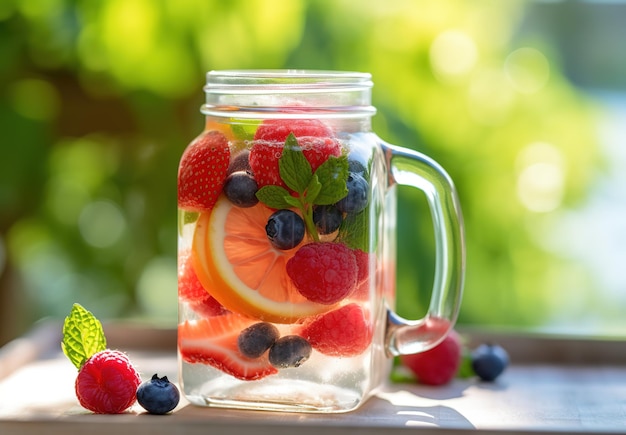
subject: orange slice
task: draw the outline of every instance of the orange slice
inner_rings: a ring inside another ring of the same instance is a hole
[[[199,280],[208,292],[226,308],[231,311],[262,320],[277,323],[293,323],[301,319],[331,310],[335,305],[324,305],[309,301],[298,292],[286,272],[285,266],[287,262],[296,252],[299,246],[289,250],[279,250],[273,247],[266,236],[265,226],[269,217],[274,211],[259,203],[251,208],[240,208],[233,205],[222,195],[211,211],[200,214],[194,235],[193,244],[194,267]]]

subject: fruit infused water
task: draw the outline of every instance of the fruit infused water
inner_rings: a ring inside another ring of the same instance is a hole
[[[371,387],[372,346],[382,346],[374,324],[383,320],[383,305],[373,306],[371,300],[383,300],[382,270],[375,272],[383,251],[370,236],[369,215],[380,208],[382,198],[372,198],[371,184],[384,181],[373,165],[375,149],[367,135],[345,133],[318,119],[270,119],[244,123],[208,117],[206,130],[186,148],[179,167],[179,291],[180,309],[179,342],[185,393],[192,402],[259,407],[335,410],[354,408]]]
[[[452,326],[458,309],[463,268],[462,230],[454,190],[444,172],[435,163],[420,154],[386,144],[370,131],[370,119],[376,110],[369,105],[371,82],[368,74],[352,73],[273,71],[210,72],[205,90],[208,99],[202,110],[206,117],[205,130],[187,146],[181,157],[178,174],[178,288],[179,310],[178,345],[182,390],[191,403],[201,405],[287,411],[342,412],[357,408],[388,375],[392,355],[424,351],[443,339]],[[427,190],[436,227],[437,261],[435,286],[428,314],[418,322],[405,321],[392,312],[395,302],[395,183]]]

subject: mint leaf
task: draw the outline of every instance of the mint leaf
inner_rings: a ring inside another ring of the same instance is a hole
[[[367,229],[369,206],[365,209],[357,214],[349,214],[346,216],[339,229],[339,238],[349,247],[355,249],[359,249],[366,252],[370,252],[369,243],[369,233]]]
[[[288,195],[283,198],[286,203],[289,204],[290,207],[299,208],[299,209],[302,208],[302,204],[300,200],[290,195]]]
[[[243,140],[253,140],[254,136],[260,122],[252,122],[242,119],[230,118],[230,127],[236,139]]]
[[[290,202],[288,202],[291,196],[287,190],[280,186],[272,185],[264,186],[257,191],[256,196],[259,200],[266,205],[271,208],[278,209],[290,208],[292,206]]]
[[[314,202],[317,205],[327,205],[334,204],[347,195],[348,191],[346,183],[349,173],[347,156],[343,155],[339,157],[331,156],[317,168],[315,174],[322,185],[321,189]]]
[[[304,155],[293,133],[290,133],[286,140],[279,163],[279,174],[284,183],[291,189],[300,194],[304,193],[309,183],[312,176],[312,169],[310,164]]]
[[[76,367],[79,370],[89,358],[96,353],[106,349],[106,340],[101,323],[92,313],[88,311],[79,304],[75,303],[73,306],[69,316],[65,319],[63,327],[63,339],[61,345],[63,352]]]
[[[322,185],[319,181],[319,179],[315,173],[311,178],[306,190],[306,198],[307,202],[311,203],[315,203],[315,201],[321,190]]]

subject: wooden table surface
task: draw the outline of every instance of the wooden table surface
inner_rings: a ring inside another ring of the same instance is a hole
[[[325,415],[229,410],[194,407],[183,399],[172,415],[156,416],[143,413],[138,405],[124,415],[95,415],[79,407],[72,388],[77,371],[59,350],[59,325],[46,324],[34,329],[32,333],[0,349],[0,434],[64,434],[70,433],[154,435],[171,433],[238,435],[318,434],[322,431],[327,435],[355,433],[372,434],[407,432],[425,434],[460,434],[470,432],[493,434],[626,433],[626,343],[620,341],[572,339],[557,337],[488,334],[471,331],[467,334],[474,342],[497,341],[509,351],[513,363],[495,383],[486,383],[475,380],[456,380],[445,387],[429,387],[413,384],[389,384],[358,410],[350,413]],[[105,326],[110,345],[126,351],[146,379],[155,373],[177,380],[177,366],[175,350],[175,331],[115,324]]]

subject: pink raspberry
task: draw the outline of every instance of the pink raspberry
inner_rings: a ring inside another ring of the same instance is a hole
[[[361,284],[369,278],[369,268],[370,254],[359,249],[355,249],[353,252],[355,256],[358,268],[357,283]]]
[[[89,358],[81,368],[75,382],[75,391],[80,404],[85,408],[95,413],[104,414],[117,414],[123,412],[134,404],[136,400],[136,391],[141,382],[140,376],[124,353],[114,350],[104,350],[95,354]]]
[[[453,330],[451,330],[443,341],[433,348],[424,352],[410,355],[404,355],[400,357],[401,362],[413,372],[420,383],[434,386],[448,384],[455,376],[461,363],[462,351],[462,346],[460,336]]]
[[[358,268],[355,256],[351,249],[340,243],[321,242],[323,243],[312,243],[302,246],[286,264],[287,273],[300,293],[309,300],[318,303],[331,305],[343,299],[353,291],[357,282]]]
[[[330,312],[317,316],[302,329],[301,335],[308,340],[313,348],[326,355],[333,356],[355,356],[360,354],[371,344],[372,334],[371,324],[362,308],[358,304],[352,303]]]

